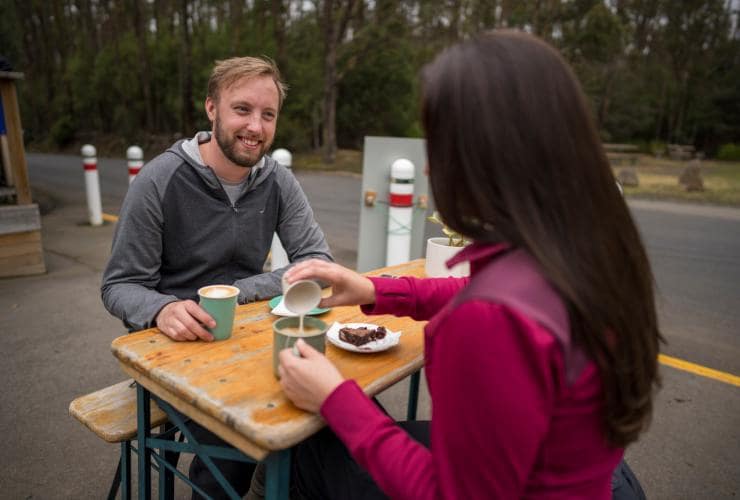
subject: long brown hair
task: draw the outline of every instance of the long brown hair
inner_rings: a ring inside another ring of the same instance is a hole
[[[489,241],[502,238],[530,252],[564,300],[569,311],[572,337],[599,366],[605,395],[605,435],[611,444],[622,447],[635,440],[651,419],[653,388],[659,383],[657,360],[660,339],[654,301],[653,278],[641,239],[614,179],[583,94],[569,66],[555,50],[534,36],[512,31],[491,32],[449,48],[424,69],[422,103],[431,185],[437,207],[448,226],[477,241]]]

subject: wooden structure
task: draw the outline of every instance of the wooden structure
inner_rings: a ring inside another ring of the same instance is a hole
[[[20,114],[15,84],[17,80],[24,78],[22,73],[0,71],[0,94],[7,133],[7,140],[2,140],[4,154],[2,154],[4,183],[0,188],[0,200],[6,200],[0,207],[0,277],[36,274],[45,272],[45,268],[41,238],[41,225],[38,206],[32,202],[30,187],[28,179]]]
[[[155,328],[116,338],[112,344],[112,351],[126,373],[138,381],[140,394],[138,402],[139,421],[145,422],[149,408],[149,393],[160,398],[164,409],[170,406],[212,431],[252,459],[267,461],[267,490],[279,483],[284,494],[289,460],[283,459],[292,447],[316,432],[325,425],[320,416],[299,410],[286,398],[272,371],[272,324],[276,319],[266,301],[238,306],[232,338],[210,343],[172,341]],[[326,348],[326,354],[344,376],[356,380],[367,394],[375,395],[408,376],[412,376],[410,396],[409,419],[415,418],[419,371],[423,364],[423,322],[386,315],[366,317],[358,307],[336,307],[319,317],[327,323],[371,322],[402,333],[400,343],[387,351],[370,354],[360,354],[343,350],[329,343]],[[144,498],[150,482],[149,463],[153,453],[163,442],[151,438],[147,426],[142,426],[138,433],[140,497]],[[424,260],[417,261],[372,271],[369,275],[386,274],[424,276]],[[170,414],[170,421],[177,424],[177,414]],[[278,492],[277,497],[286,498]]]
[[[101,438],[110,443],[120,443],[121,450],[118,464],[107,498],[111,500],[115,499],[119,488],[121,489],[121,498],[126,499],[130,498],[131,486],[131,458],[132,446],[131,441],[136,439],[137,431],[137,425],[136,402],[137,392],[133,380],[127,380],[78,398],[71,402],[69,409],[70,414]],[[151,407],[150,422],[150,427],[164,425],[167,421],[167,415],[153,403]]]
[[[690,160],[695,157],[696,151],[694,145],[671,144],[667,144],[667,148],[670,159],[677,161],[686,161]]]
[[[130,379],[75,399],[70,405],[68,412],[102,439],[111,443],[118,443],[135,439],[137,430],[136,419],[136,391],[134,382]],[[163,411],[153,405],[150,418],[151,428],[165,423],[167,418]]]
[[[609,161],[612,166],[617,166],[626,165],[635,166],[637,163],[639,155],[639,149],[636,145],[626,144],[614,144],[604,143],[603,145]]]

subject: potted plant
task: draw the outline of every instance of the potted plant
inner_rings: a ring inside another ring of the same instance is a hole
[[[468,262],[461,263],[448,270],[445,263],[457,253],[466,245],[469,243],[463,236],[445,225],[437,212],[434,212],[433,215],[427,218],[431,222],[442,225],[442,232],[446,235],[443,237],[432,237],[427,240],[426,253],[425,272],[428,277],[444,277],[449,276],[460,277],[469,276],[470,272]]]

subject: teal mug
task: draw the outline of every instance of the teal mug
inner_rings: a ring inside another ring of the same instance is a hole
[[[326,334],[328,327],[327,323],[315,317],[304,316],[304,331],[302,335],[299,331],[299,317],[286,317],[279,319],[273,323],[273,372],[276,378],[280,378],[278,373],[279,359],[279,352],[287,348],[294,349],[294,354],[298,354],[294,347],[298,339],[302,339],[308,344],[321,353],[325,353],[326,338]]]
[[[236,306],[239,293],[239,288],[228,285],[210,285],[200,288],[198,291],[200,306],[213,317],[216,322],[216,328],[207,328],[214,337],[215,340],[224,340],[230,338],[232,333]]]

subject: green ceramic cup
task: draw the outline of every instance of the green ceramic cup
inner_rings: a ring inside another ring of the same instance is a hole
[[[273,323],[273,370],[275,377],[280,378],[278,373],[279,359],[278,355],[283,349],[292,348],[298,339],[300,338],[320,352],[325,353],[326,337],[326,333],[328,329],[328,325],[323,321],[317,318],[306,316],[304,318],[304,335],[299,335],[299,317],[285,317],[278,320]]]
[[[239,292],[239,288],[228,285],[210,285],[200,288],[198,291],[200,306],[210,314],[216,322],[216,328],[207,328],[216,340],[224,340],[230,338],[232,333],[236,305]]]

